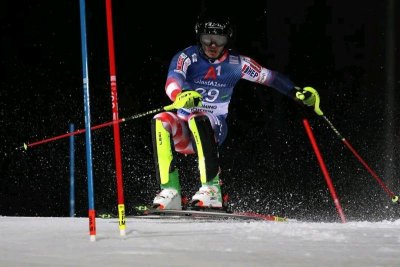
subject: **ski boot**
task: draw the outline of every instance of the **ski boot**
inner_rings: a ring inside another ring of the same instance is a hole
[[[169,182],[166,184],[161,184],[162,191],[155,196],[153,203],[153,209],[157,209],[161,210],[166,209],[181,210],[182,208],[181,190],[180,189],[178,170],[176,170],[169,174]]]
[[[165,188],[158,194],[156,196],[153,202],[153,208],[161,210],[166,209],[180,210],[182,209],[181,200],[181,196],[179,192],[176,189],[172,188]]]
[[[192,198],[191,205],[192,209],[220,209],[225,210],[227,205],[227,196],[223,197],[221,188],[222,182],[221,184],[218,175],[213,179],[213,180],[202,185]]]

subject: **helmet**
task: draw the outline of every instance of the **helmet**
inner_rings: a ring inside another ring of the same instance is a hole
[[[228,37],[228,39],[232,38],[233,34],[233,32],[230,20],[228,17],[220,16],[213,16],[203,15],[199,17],[195,26],[195,30],[198,41],[199,39],[201,34],[207,34],[224,35]]]

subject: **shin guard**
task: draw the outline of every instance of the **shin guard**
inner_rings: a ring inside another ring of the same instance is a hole
[[[162,122],[156,119],[152,121],[153,152],[156,169],[156,174],[158,179],[160,183],[161,189],[168,188],[173,188],[180,192],[179,175],[177,169],[171,171],[172,167],[173,156],[171,146],[171,141],[170,134],[163,126]]]
[[[215,177],[219,174],[218,149],[215,137],[214,132],[208,119],[206,116],[196,116],[189,119],[189,127],[192,133],[196,148],[198,156],[198,161],[200,174],[200,178],[202,185],[207,184],[213,181]]]

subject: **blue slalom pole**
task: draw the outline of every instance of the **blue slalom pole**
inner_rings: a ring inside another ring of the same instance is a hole
[[[85,0],[80,0],[80,15],[81,37],[82,59],[83,83],[84,106],[85,118],[85,131],[86,151],[87,167],[88,189],[88,195],[89,209],[88,213],[89,221],[89,232],[91,241],[96,241],[96,233],[95,214],[94,201],[93,178],[92,153],[91,131],[90,112],[89,84],[87,51],[86,32]]]
[[[70,139],[70,217],[74,217],[75,215],[75,146],[74,148],[75,142],[75,138],[72,134],[69,139]],[[75,128],[74,124],[70,122],[69,128],[69,132],[74,132]]]

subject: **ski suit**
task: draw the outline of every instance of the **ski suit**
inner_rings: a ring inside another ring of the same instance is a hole
[[[191,46],[176,54],[171,61],[169,68],[165,91],[169,98],[174,101],[177,94],[183,90],[194,90],[199,92],[203,97],[203,104],[201,108],[183,109],[177,110],[177,116],[170,112],[163,112],[154,117],[162,120],[165,128],[171,130],[172,136],[175,146],[176,151],[186,154],[190,154],[194,152],[185,123],[191,114],[195,114],[200,112],[208,117],[212,125],[219,146],[225,139],[228,131],[225,120],[228,114],[229,103],[235,86],[240,79],[244,79],[271,87],[284,94],[288,94],[294,87],[294,84],[285,76],[277,72],[264,68],[251,58],[240,55],[230,50],[226,50],[221,58],[212,62],[204,56],[199,46]]]
[[[294,84],[285,76],[277,72],[265,68],[249,57],[243,56],[231,50],[226,49],[218,60],[210,60],[204,54],[198,44],[187,48],[177,53],[172,59],[169,67],[165,90],[169,98],[174,101],[178,93],[184,90],[195,90],[202,95],[202,106],[189,109],[179,109],[176,113],[170,112],[163,112],[156,115],[153,120],[158,122],[159,127],[164,127],[163,131],[168,132],[168,140],[171,135],[174,145],[175,151],[184,154],[193,154],[200,144],[191,140],[190,133],[194,134],[193,128],[199,129],[195,126],[191,127],[190,119],[199,116],[207,119],[211,125],[213,137],[217,146],[222,144],[228,134],[226,119],[231,98],[235,86],[240,79],[244,79],[271,87],[286,95],[294,89]],[[201,175],[202,183],[214,178],[219,173],[218,158],[218,153],[215,148],[203,147],[206,166],[201,166],[201,160],[199,160]],[[161,150],[167,150],[165,143],[158,142],[154,149],[159,149],[157,174],[161,177],[161,184],[168,180],[172,158],[169,151],[160,153]],[[155,138],[154,142],[161,141],[161,131]],[[199,136],[211,136],[206,130]],[[161,162],[162,157],[169,159]]]

